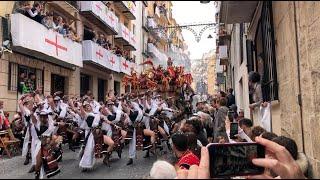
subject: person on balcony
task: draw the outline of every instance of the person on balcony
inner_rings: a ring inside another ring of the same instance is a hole
[[[249,105],[249,108],[253,110],[253,108],[254,110],[257,106],[258,108],[263,101],[262,92],[260,81],[260,74],[256,72],[250,72],[249,75],[249,81],[250,93],[252,97],[253,102]]]
[[[123,56],[123,54],[120,48],[118,47],[116,47],[115,55],[116,54],[118,56]]]
[[[35,17],[40,14],[41,8],[41,7],[40,3],[36,2],[32,5],[34,6],[32,8],[31,5],[27,6],[25,6],[25,9],[26,11],[24,15],[36,21],[37,18]]]
[[[53,18],[53,12],[47,12],[45,17],[42,19],[41,24],[42,24],[49,29],[53,29],[54,25]]]
[[[53,25],[53,29],[58,32],[62,31],[63,27],[63,20],[61,16],[57,16],[59,17],[54,17],[53,20],[54,21]]]
[[[104,34],[100,34],[98,39],[97,40],[97,44],[98,44],[103,47],[105,47],[106,43],[107,45],[106,40]]]

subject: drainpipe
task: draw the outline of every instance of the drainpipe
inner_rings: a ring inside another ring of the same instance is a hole
[[[300,62],[300,58],[299,54],[300,54],[298,38],[298,27],[297,22],[296,5],[296,1],[293,1],[294,5],[294,16],[295,30],[296,48],[297,69],[298,75],[298,85],[299,89],[298,100],[300,111],[300,119],[302,135],[302,143],[303,153],[305,153],[305,149],[304,134],[303,118],[302,111],[302,104],[301,87],[301,79]]]

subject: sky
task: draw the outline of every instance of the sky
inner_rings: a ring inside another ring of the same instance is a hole
[[[210,1],[210,3],[206,4],[201,4],[200,1],[172,1],[173,6],[172,9],[173,18],[175,18],[176,22],[181,25],[190,24],[206,23],[211,22],[215,22],[215,16],[216,10],[214,6],[214,1]],[[213,28],[208,28],[203,34],[198,44],[195,39],[194,35],[188,30],[182,30],[183,36],[188,46],[188,50],[190,51],[190,56],[191,60],[196,59],[201,59],[203,54],[208,52],[213,49],[215,49],[215,34]],[[199,34],[201,29],[205,26],[201,26],[192,28]],[[213,38],[209,39],[207,38],[210,33]]]

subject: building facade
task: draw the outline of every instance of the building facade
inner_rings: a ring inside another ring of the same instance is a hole
[[[317,148],[320,141],[320,136],[316,133],[319,126],[320,113],[318,109],[320,102],[318,94],[320,77],[319,74],[319,59],[317,55],[319,48],[319,44],[315,42],[319,39],[319,33],[316,28],[320,25],[318,10],[320,3],[316,2],[291,1],[273,2],[252,1],[247,3],[239,3],[221,2],[219,15],[220,23],[231,24],[232,28],[230,43],[228,50],[227,66],[234,67],[232,64],[238,64],[238,70],[228,69],[230,79],[235,79],[227,86],[234,87],[237,101],[242,97],[244,98],[242,106],[248,112],[249,93],[247,85],[248,78],[247,73],[251,71],[259,72],[262,78],[261,82],[264,101],[271,102],[271,123],[272,131],[280,135],[284,135],[293,138],[296,142],[300,151],[305,153],[308,158],[310,166],[308,173],[309,177],[320,178],[320,150]],[[253,118],[256,119],[255,113],[253,111]],[[242,92],[240,83],[242,78]],[[246,113],[246,117],[250,117],[249,113]]]
[[[70,27],[80,40],[72,40],[34,20],[16,11],[27,2],[32,4],[38,1],[1,1],[0,6],[1,25],[0,43],[9,40],[13,53],[4,53],[0,59],[0,99],[5,101],[5,109],[12,115],[17,109],[17,100],[21,95],[20,82],[28,81],[35,82],[34,89],[38,88],[43,90],[45,96],[57,91],[62,91],[64,95],[77,96],[82,96],[90,90],[98,101],[104,101],[107,94],[110,90],[114,90],[118,95],[130,91],[130,86],[124,87],[121,81],[125,74],[130,75],[132,69],[140,73],[144,67],[139,64],[151,57],[154,64],[166,66],[167,60],[170,54],[179,60],[183,58],[187,59],[186,48],[181,32],[175,33],[176,29],[167,29],[163,32],[154,31],[153,28],[176,25],[171,10],[173,4],[169,1],[157,1],[46,1],[43,7],[44,13],[53,13],[54,18],[61,17]],[[98,43],[99,37],[103,37],[111,44],[107,46]],[[172,46],[180,47],[173,51]],[[117,48],[121,53],[120,57]],[[175,55],[179,52],[179,56]]]
[[[43,90],[45,96],[57,91],[62,91],[64,95],[77,96],[83,96],[89,89],[98,101],[104,101],[108,91],[113,90],[118,94],[130,91],[130,87],[124,87],[121,82],[122,77],[126,74],[130,74],[131,68],[140,71],[137,65],[141,60],[142,43],[141,42],[142,6],[142,2],[122,1],[112,2],[114,1],[56,1],[46,2],[43,9],[45,13],[52,12],[55,17],[61,17],[63,21],[68,23],[75,33],[80,37],[80,41],[74,41],[66,37],[59,33],[47,28],[42,24],[22,14],[14,11],[23,3],[16,1],[4,1],[0,3],[1,9],[1,42],[9,40],[13,53],[5,53],[1,56],[0,63],[1,70],[0,99],[5,101],[5,110],[10,112],[11,117],[17,109],[17,99],[22,95],[19,83],[28,80],[35,83],[34,89],[39,88]],[[102,35],[111,43],[111,47],[107,48],[98,44],[97,39]],[[118,47],[123,53],[127,51],[129,57],[115,55],[114,47]],[[87,37],[92,31],[96,38],[91,39]]]

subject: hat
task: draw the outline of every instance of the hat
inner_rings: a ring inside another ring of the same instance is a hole
[[[62,99],[58,96],[55,96],[54,99],[54,101],[60,101]]]
[[[89,105],[91,104],[87,101],[84,101],[83,104],[83,106]]]
[[[159,94],[155,95],[152,97],[157,98],[162,96]]]
[[[111,101],[111,99],[108,99],[107,101],[107,105],[114,105],[114,103],[115,102]]]
[[[48,112],[43,110],[38,114],[41,116],[47,116],[48,114]]]

